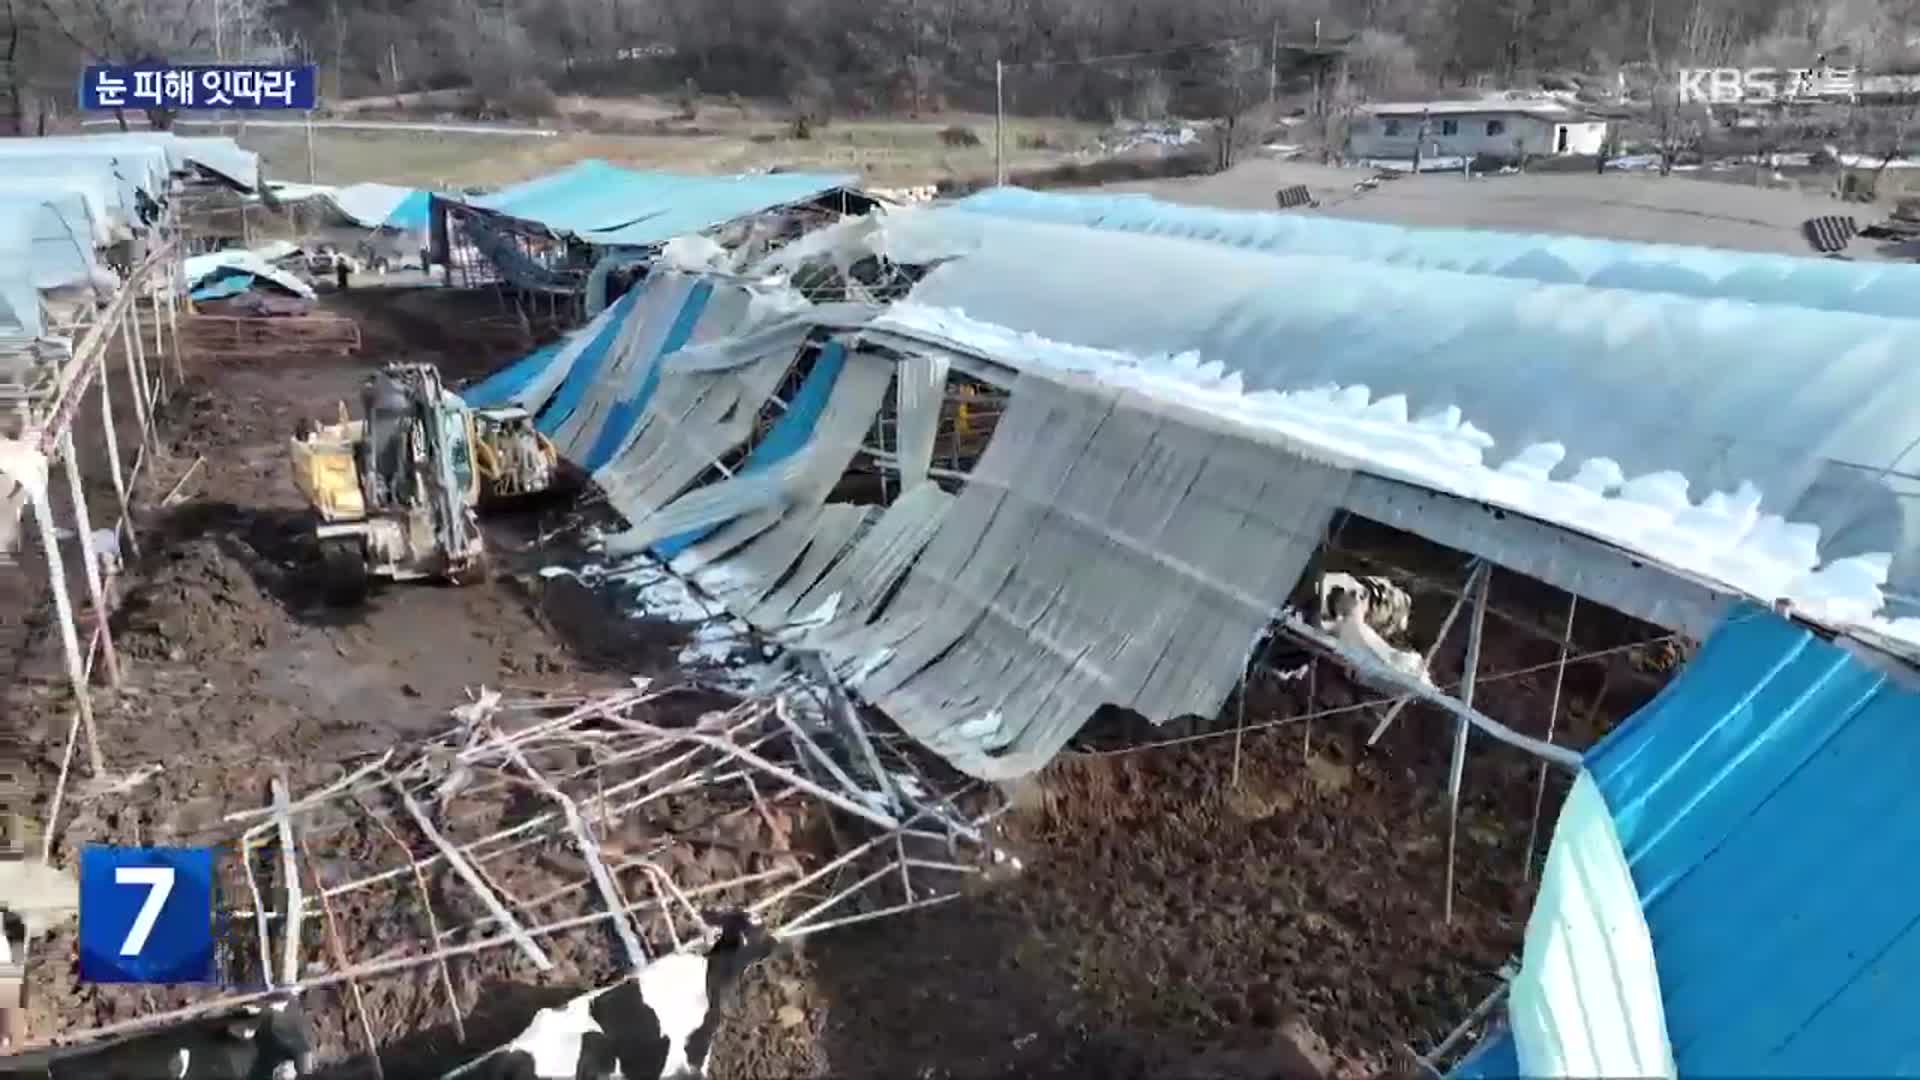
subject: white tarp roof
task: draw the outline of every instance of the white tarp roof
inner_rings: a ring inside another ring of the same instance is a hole
[[[116,240],[115,225],[124,225],[119,204],[119,193],[112,175],[100,171],[77,168],[71,172],[45,175],[20,175],[9,170],[0,173],[0,197],[39,197],[52,199],[69,225],[96,247],[109,245]]]
[[[55,152],[64,152],[70,148],[95,150],[104,149],[119,153],[157,153],[166,172],[188,172],[195,164],[211,170],[251,190],[257,189],[260,183],[259,155],[242,148],[231,138],[212,136],[181,136],[170,132],[135,131],[100,134],[54,136],[0,140],[0,144],[9,143],[44,147]]]
[[[45,330],[40,291],[91,284],[110,289],[117,283],[112,273],[97,263],[89,238],[68,222],[86,218],[80,195],[70,194],[45,196],[0,194],[0,335],[35,337]]]

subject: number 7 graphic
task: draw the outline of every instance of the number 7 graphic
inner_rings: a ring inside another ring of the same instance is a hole
[[[142,867],[132,866],[121,866],[114,869],[115,884],[146,886],[149,890],[119,950],[121,956],[139,956],[145,945],[175,883],[175,869],[167,866]]]

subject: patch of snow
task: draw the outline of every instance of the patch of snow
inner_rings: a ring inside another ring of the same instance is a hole
[[[675,237],[664,244],[656,261],[657,266],[664,269],[693,273],[730,270],[731,260],[726,249],[709,237],[694,234]]]
[[[1246,392],[1240,376],[1193,353],[1138,355],[1068,344],[969,318],[963,311],[902,301],[874,320],[875,328],[952,342],[1025,370],[1085,376],[1171,404],[1198,410],[1308,454],[1325,456],[1365,472],[1501,507],[1605,541],[1768,604],[1784,597],[1810,616],[1839,626],[1864,625],[1920,644],[1920,620],[1878,621],[1888,555],[1864,555],[1819,567],[1819,527],[1761,512],[1764,493],[1748,482],[1731,492],[1710,492],[1695,503],[1686,476],[1669,470],[1626,478],[1617,462],[1602,457],[1582,460],[1566,479],[1554,479],[1567,466],[1565,447],[1551,442],[1524,447],[1496,468],[1487,464],[1496,442],[1452,405],[1409,421],[1407,403],[1399,394],[1376,398],[1364,384]]]

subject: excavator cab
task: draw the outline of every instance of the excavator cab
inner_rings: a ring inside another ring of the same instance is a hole
[[[327,589],[341,600],[359,596],[371,579],[404,580],[440,578],[457,582],[469,578],[484,560],[484,546],[475,511],[480,489],[471,416],[461,399],[443,388],[436,369],[427,364],[394,364],[371,376],[361,394],[361,420],[343,418],[331,425],[304,424],[291,447],[296,484],[314,509]]]

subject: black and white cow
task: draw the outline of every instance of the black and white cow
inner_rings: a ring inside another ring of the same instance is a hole
[[[308,1018],[296,1003],[284,1000],[261,1006],[246,1006],[224,1015],[191,1020],[160,1030],[96,1046],[52,1050],[0,1059],[0,1077],[46,1080],[295,1080],[312,1072],[314,1039]]]
[[[1407,591],[1390,578],[1379,576],[1358,576],[1340,572],[1323,574],[1318,585],[1319,608],[1318,623],[1324,630],[1335,631],[1341,622],[1351,620],[1366,624],[1386,639],[1406,633],[1413,601]]]
[[[1422,666],[1418,654],[1395,647],[1390,639],[1402,637],[1407,632],[1413,600],[1404,588],[1389,578],[1328,571],[1314,584],[1317,601],[1314,622],[1319,629],[1349,646],[1374,655],[1380,660],[1413,673]],[[1257,644],[1257,653],[1266,658],[1269,674],[1284,683],[1306,679],[1314,651],[1298,643],[1263,640]]]
[[[653,959],[636,977],[576,997],[559,1008],[542,1009],[517,1039],[490,1054],[478,1076],[488,1080],[696,1080],[703,1077],[720,1009],[747,970],[772,952],[775,942],[748,914],[732,911],[712,920],[718,935],[705,950],[683,950]]]

